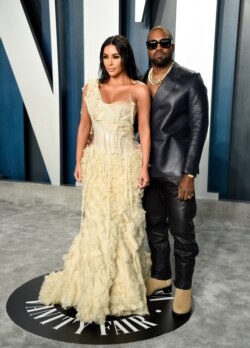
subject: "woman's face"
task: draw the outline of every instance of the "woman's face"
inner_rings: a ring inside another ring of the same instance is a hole
[[[124,69],[121,56],[117,50],[116,46],[115,46],[111,44],[106,46],[105,47],[103,53],[103,63],[107,72],[110,76],[111,77],[116,77],[120,75],[120,74],[124,72]]]

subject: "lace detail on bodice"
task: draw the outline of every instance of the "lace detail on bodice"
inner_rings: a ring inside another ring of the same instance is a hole
[[[88,111],[90,115],[94,132],[94,139],[92,145],[100,151],[107,153],[105,154],[121,153],[128,154],[140,146],[135,142],[133,126],[135,117],[136,109],[135,103],[130,99],[128,102],[120,101],[108,104],[103,101],[100,92],[98,82],[97,80],[88,81],[88,90],[85,99]]]

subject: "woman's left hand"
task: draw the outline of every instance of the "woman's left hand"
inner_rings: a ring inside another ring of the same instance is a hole
[[[141,168],[140,173],[138,179],[138,188],[143,189],[148,186],[149,186],[150,182],[148,170],[147,168]]]

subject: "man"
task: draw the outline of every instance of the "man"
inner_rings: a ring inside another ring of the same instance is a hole
[[[195,236],[195,232],[193,220],[196,214],[196,206],[194,180],[199,171],[199,163],[206,136],[208,124],[208,109],[207,92],[202,80],[200,74],[187,70],[173,61],[174,44],[171,32],[167,29],[162,27],[154,27],[148,34],[147,43],[148,55],[152,66],[144,77],[152,96],[151,115],[151,148],[150,171],[151,181],[149,186],[145,190],[143,203],[146,214],[146,227],[152,260],[151,277],[146,284],[148,296],[163,294],[171,290],[172,282],[172,276],[170,260],[170,246],[168,236],[168,228],[174,239],[175,276],[175,297],[173,303],[173,315],[185,315],[191,312],[192,308],[191,290],[195,259],[199,251]]]

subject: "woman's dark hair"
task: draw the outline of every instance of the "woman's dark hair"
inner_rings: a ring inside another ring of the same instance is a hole
[[[123,36],[119,35],[115,35],[115,36],[108,37],[104,42],[101,47],[100,54],[99,79],[100,84],[101,83],[106,83],[109,79],[110,77],[105,68],[103,61],[103,56],[104,48],[109,45],[114,45],[121,56],[122,63],[125,71],[129,78],[134,79],[132,80],[137,80],[137,75],[138,69],[137,69],[134,56],[133,51],[129,42],[127,38]]]

